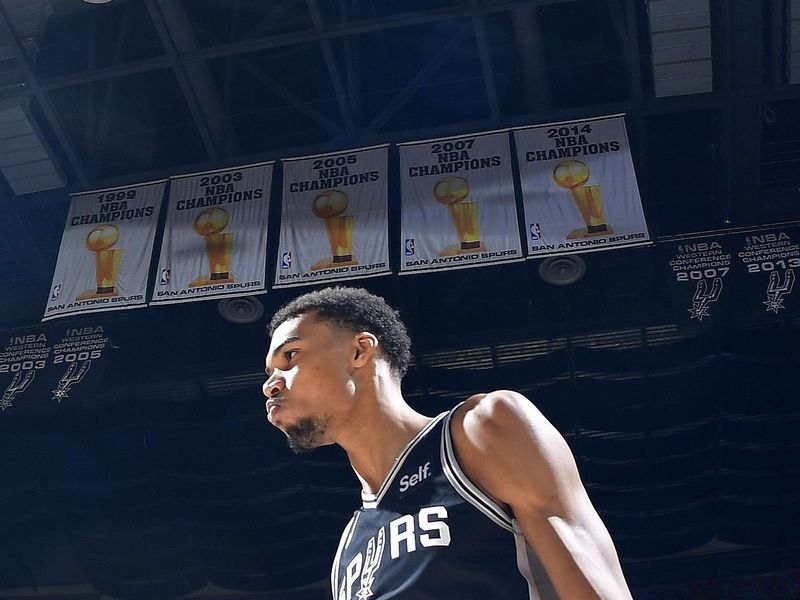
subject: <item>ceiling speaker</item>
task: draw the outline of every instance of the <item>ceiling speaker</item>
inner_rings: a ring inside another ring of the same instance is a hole
[[[585,262],[578,256],[569,255],[571,256],[564,256],[552,257],[544,259],[539,266],[539,276],[546,282],[555,285],[567,285],[575,283],[582,278],[586,270]]]
[[[260,300],[255,297],[249,296],[242,297],[223,299],[219,301],[218,306],[219,312],[223,318],[230,322],[238,324],[247,324],[252,323],[260,319],[264,313],[264,307]]]

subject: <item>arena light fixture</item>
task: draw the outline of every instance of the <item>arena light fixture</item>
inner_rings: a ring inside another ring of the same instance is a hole
[[[50,147],[35,120],[26,100],[21,98],[15,98],[0,104],[0,170],[16,196],[44,190],[59,188],[65,186],[65,178]]]
[[[800,83],[800,0],[791,0],[789,8],[789,62],[788,68],[789,70],[789,84],[795,84]]]
[[[661,97],[712,92],[712,69],[710,0],[648,0],[647,7],[651,46],[651,58],[655,91],[655,97]]]

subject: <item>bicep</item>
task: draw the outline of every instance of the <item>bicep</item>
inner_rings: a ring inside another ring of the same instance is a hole
[[[527,542],[539,557],[560,596],[564,598],[625,598],[628,592],[612,539],[597,513],[586,497],[585,501],[573,502],[569,510],[561,512],[518,509],[512,506],[518,524]]]
[[[626,597],[620,590],[627,591],[612,540],[592,504],[580,479],[574,459],[565,440],[545,418],[526,398],[512,392],[496,392],[469,404],[453,432],[456,448],[467,472],[484,491],[510,507],[528,543],[540,558],[561,597],[577,598]]]

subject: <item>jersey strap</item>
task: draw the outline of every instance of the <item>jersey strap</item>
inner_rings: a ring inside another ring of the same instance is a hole
[[[463,402],[451,410],[448,414],[442,430],[441,459],[444,472],[448,480],[459,495],[483,513],[497,525],[513,533],[515,530],[512,517],[503,509],[476,486],[469,479],[464,473],[458,463],[454,449],[450,428],[450,423],[453,415]]]
[[[391,486],[397,473],[402,467],[406,459],[417,444],[432,429],[449,413],[443,412],[432,419],[404,448],[395,460],[395,462],[378,490],[377,494],[370,494],[362,490],[361,496],[364,508],[376,508],[387,491]]]

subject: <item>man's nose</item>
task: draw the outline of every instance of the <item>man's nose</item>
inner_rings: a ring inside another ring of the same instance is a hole
[[[279,394],[285,388],[285,382],[282,376],[276,370],[262,386],[262,392],[265,397],[270,398]]]

